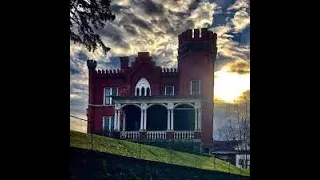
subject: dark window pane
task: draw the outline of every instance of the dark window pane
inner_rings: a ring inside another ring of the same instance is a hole
[[[105,88],[105,95],[108,96],[111,94],[111,89],[109,88]]]
[[[150,88],[147,88],[146,95],[146,96],[150,96]]]
[[[107,105],[111,104],[110,103],[109,97],[111,93],[111,89],[109,88],[105,88],[105,104]]]
[[[112,98],[111,96],[110,98],[111,104],[114,105],[115,103],[113,99]]]
[[[110,104],[110,100],[109,96],[106,96],[105,100],[105,104],[108,105]]]
[[[191,94],[194,95],[200,94],[200,83],[197,79],[197,81],[193,81],[191,82],[191,86],[192,90],[191,88]]]
[[[145,88],[143,86],[141,89],[141,96],[144,96],[145,94]]]
[[[110,117],[111,123],[111,130],[115,129],[114,128],[114,116],[112,116]]]
[[[114,96],[117,96],[117,88],[112,88],[112,94],[110,95]]]
[[[166,87],[165,92],[166,94],[164,95],[174,95],[173,88],[173,86],[166,86],[165,89]]]

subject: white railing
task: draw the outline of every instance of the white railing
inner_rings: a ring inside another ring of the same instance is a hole
[[[140,139],[140,133],[137,131],[121,131],[120,135],[121,139]]]
[[[194,132],[192,131],[175,131],[174,134],[174,139],[194,139]]]
[[[147,134],[147,139],[166,139],[166,133],[168,132],[164,131],[148,131]]]

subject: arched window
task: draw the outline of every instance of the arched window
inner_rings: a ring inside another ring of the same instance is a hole
[[[146,92],[146,96],[150,96],[150,88],[147,88]]]
[[[141,89],[141,96],[145,96],[145,88],[143,86]]]
[[[151,96],[151,88],[150,84],[146,78],[141,78],[137,83],[135,87],[136,94],[134,95],[139,96]]]

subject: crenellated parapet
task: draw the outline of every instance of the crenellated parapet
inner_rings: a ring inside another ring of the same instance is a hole
[[[207,28],[203,28],[199,29],[189,29],[183,32],[179,35],[179,47],[178,51],[179,57],[180,58],[187,54],[188,53],[192,53],[205,52],[210,54],[210,55],[214,57],[215,56],[217,51],[216,44],[217,38],[217,34],[210,31],[209,32]]]
[[[96,71],[97,75],[99,76],[114,77],[124,76],[125,74],[125,70],[121,69],[107,69],[103,70],[105,69],[100,70],[100,69]]]
[[[178,76],[178,68],[162,68],[161,71],[161,76]]]

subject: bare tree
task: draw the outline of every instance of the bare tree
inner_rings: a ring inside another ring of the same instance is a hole
[[[250,150],[248,146],[250,145],[250,91],[247,91],[237,100],[232,104],[228,104],[226,107],[226,113],[225,111],[227,121],[226,125],[217,130],[217,135],[219,140],[229,141],[231,140],[235,141],[237,140],[241,142],[236,145],[237,150],[248,152],[246,151]],[[245,152],[245,162],[247,162],[247,155]],[[246,167],[247,163],[245,163]]]

